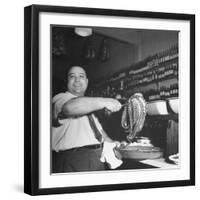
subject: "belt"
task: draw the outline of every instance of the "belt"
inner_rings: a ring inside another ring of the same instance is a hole
[[[70,148],[72,149],[62,150],[58,152],[72,152],[85,150],[89,150],[92,149],[90,150],[94,149],[92,150],[98,149],[103,147],[103,146],[102,142],[101,144],[89,145],[84,146],[80,147]]]

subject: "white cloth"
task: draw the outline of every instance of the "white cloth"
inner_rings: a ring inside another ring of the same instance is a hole
[[[103,149],[102,154],[100,160],[102,162],[107,162],[110,168],[113,169],[114,169],[118,167],[123,163],[122,160],[118,159],[115,155],[114,149],[116,146],[117,145],[113,142],[110,142],[104,141]]]

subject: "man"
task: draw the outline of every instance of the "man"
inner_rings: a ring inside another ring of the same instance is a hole
[[[85,70],[79,66],[72,66],[67,75],[67,91],[64,93],[60,93],[53,97],[53,123],[52,132],[53,164],[52,162],[53,173],[72,172],[104,170],[104,164],[100,160],[102,152],[102,144],[106,141],[112,142],[112,141],[103,130],[99,122],[92,113],[93,112],[104,108],[112,112],[120,111],[121,105],[119,101],[111,98],[91,97],[85,97],[84,95],[88,85],[88,79]]]

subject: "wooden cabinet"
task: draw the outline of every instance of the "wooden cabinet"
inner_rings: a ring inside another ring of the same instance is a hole
[[[166,158],[167,160],[170,155],[177,154],[179,152],[178,149],[178,121],[176,120],[168,120],[168,125],[166,133]]]

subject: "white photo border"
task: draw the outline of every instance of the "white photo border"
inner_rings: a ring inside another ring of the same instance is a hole
[[[190,22],[186,20],[158,19],[131,17],[101,16],[101,15],[79,14],[56,13],[46,12],[40,12],[39,15],[39,94],[39,110],[40,118],[39,137],[39,188],[43,189],[48,188],[73,187],[116,184],[141,183],[154,182],[190,180],[190,95]],[[79,173],[52,175],[50,173],[50,128],[51,130],[50,121],[50,93],[51,89],[50,84],[50,64],[50,25],[56,25],[91,26],[142,29],[169,30],[179,31],[179,79],[180,101],[179,128],[181,159],[180,168],[176,169],[158,170],[159,169],[147,170],[131,170],[85,173]]]

